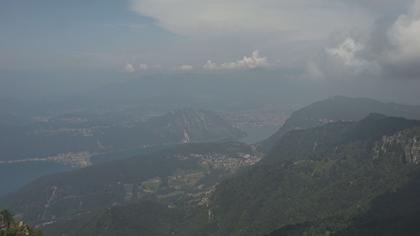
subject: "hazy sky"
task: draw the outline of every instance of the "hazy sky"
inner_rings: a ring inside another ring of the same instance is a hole
[[[39,70],[111,70],[123,73],[138,73],[146,71],[214,71],[258,69],[283,71],[290,70],[298,71],[294,76],[306,79],[338,79],[356,77],[379,77],[395,79],[415,79],[420,77],[420,0],[358,0],[354,1],[342,0],[70,0],[0,0],[0,71]]]

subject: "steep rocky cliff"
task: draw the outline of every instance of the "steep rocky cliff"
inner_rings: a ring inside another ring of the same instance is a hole
[[[400,158],[403,162],[409,163],[420,164],[420,128],[415,128],[413,129],[401,131],[394,135],[388,136],[383,136],[381,140],[375,143],[373,150],[374,155],[373,156],[374,159],[378,159],[391,156],[394,158]]]

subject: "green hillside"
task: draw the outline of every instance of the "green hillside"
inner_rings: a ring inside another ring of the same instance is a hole
[[[314,221],[333,217],[341,220],[329,231],[335,232],[346,228],[351,219],[367,211],[372,200],[390,191],[395,191],[408,182],[413,174],[418,172],[416,157],[420,157],[418,151],[414,160],[410,154],[418,149],[418,144],[413,144],[413,140],[417,140],[420,136],[419,122],[396,118],[373,115],[359,122],[343,122],[330,124],[314,129],[296,131],[286,134],[267,157],[257,166],[241,175],[226,181],[219,185],[214,195],[211,204],[218,227],[216,235],[264,235],[284,226]]]

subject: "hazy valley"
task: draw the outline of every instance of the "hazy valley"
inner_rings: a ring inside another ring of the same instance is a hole
[[[0,236],[420,236],[420,71],[420,0],[380,1],[280,0],[35,0],[0,0]]]
[[[0,202],[31,224],[41,228],[46,235],[143,235],[170,235],[170,231],[178,235],[321,235],[327,232],[339,235],[362,229],[357,225],[366,225],[365,215],[376,209],[372,207],[390,194],[399,198],[399,191],[412,191],[405,187],[417,178],[420,154],[418,121],[410,120],[420,116],[420,108],[357,98],[334,97],[310,105],[295,112],[272,137],[254,144],[246,144],[232,141],[243,137],[244,133],[213,113],[184,109],[145,120],[149,128],[144,130],[134,127],[120,126],[111,136],[121,135],[114,145],[115,149],[96,149],[96,154],[62,155],[58,158],[9,160],[8,164],[24,164],[32,162],[51,161],[77,166],[75,170],[41,177],[11,194],[4,196]],[[130,134],[131,143],[123,142],[125,134]],[[379,218],[375,224],[381,224],[388,218]],[[395,118],[399,113],[410,119]],[[373,228],[362,228],[367,232],[375,232]],[[161,142],[165,145],[153,145],[153,142]],[[405,192],[401,197],[413,197]],[[155,141],[157,136],[166,141]],[[107,136],[92,136],[97,139]],[[251,119],[250,123],[258,123]]]

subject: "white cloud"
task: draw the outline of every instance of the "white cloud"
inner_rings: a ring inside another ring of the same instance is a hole
[[[265,57],[261,56],[258,50],[256,50],[252,52],[251,56],[245,56],[241,59],[233,62],[226,62],[219,65],[218,65],[210,60],[202,67],[205,69],[210,70],[231,69],[253,69],[257,68],[268,67],[269,66],[268,59]]]
[[[135,70],[134,66],[133,65],[128,63],[128,65],[127,63],[124,67],[124,71],[129,73],[133,73]]]
[[[335,46],[324,50],[324,57],[319,57],[317,61],[309,61],[304,69],[303,78],[319,80],[320,79],[338,79],[351,78],[363,75],[377,75],[381,69],[375,60],[369,60],[365,58],[365,53],[366,47],[364,44],[352,37],[347,37]]]
[[[420,61],[420,45],[417,41],[420,36],[420,0],[353,0],[233,0],[131,0],[131,9],[144,16],[151,17],[154,23],[167,30],[186,37],[179,37],[180,41],[186,39],[185,43],[178,43],[172,61],[166,64],[179,65],[181,56],[187,62],[206,60],[206,55],[211,55],[215,57],[226,58],[246,48],[259,48],[264,51],[269,51],[274,63],[270,63],[266,57],[262,56],[256,51],[251,55],[232,61],[224,59],[224,61],[209,60],[203,65],[194,65],[193,69],[185,66],[184,71],[201,68],[207,70],[229,70],[268,67],[289,67],[308,78],[336,78],[369,75],[377,76],[386,73],[387,68],[403,71],[402,67],[397,68],[388,66],[400,64],[407,65],[406,61]],[[343,35],[351,35],[332,47],[325,47],[331,39],[335,40]],[[416,2],[407,14],[404,8],[412,2]],[[170,70],[182,70],[181,66],[166,66]],[[393,25],[392,18],[396,19]]]
[[[406,14],[401,15],[389,29],[386,36],[389,38],[389,48],[379,56],[378,60],[381,62],[384,75],[394,78],[401,78],[420,79],[420,0],[415,0],[409,9]]]
[[[140,64],[138,67],[139,70],[146,70],[150,69],[150,66],[147,64]]]
[[[207,61],[204,65],[198,68],[208,70],[234,70],[245,69],[266,68],[271,66],[267,58],[268,57],[261,56],[258,50],[254,50],[250,56],[245,56],[241,59],[231,62],[226,62],[218,64],[210,60]],[[190,64],[184,64],[173,66],[168,65],[166,66],[145,64],[141,64],[135,65],[130,63],[125,65],[124,71],[131,73],[138,71],[143,71],[147,70],[156,71],[162,70],[175,71],[191,71],[195,69],[195,66]]]
[[[372,39],[368,40],[366,44],[360,42],[351,37],[346,38],[343,42],[332,48],[326,49],[327,60],[321,67],[323,72],[330,77],[342,77],[339,75],[348,75],[343,77],[349,77],[361,74],[397,78],[420,78],[420,0],[415,0],[405,13],[396,18],[394,22],[384,26],[384,31],[377,31],[373,30],[371,35]],[[382,43],[381,47],[377,47],[378,43]]]
[[[189,36],[179,38],[188,39],[184,46],[190,50],[179,47],[180,54],[186,51],[200,52],[199,60],[204,60],[205,55],[218,53],[221,58],[227,58],[231,52],[241,51],[245,48],[257,47],[265,51],[270,50],[270,57],[275,58],[275,63],[270,63],[268,59],[255,51],[250,55],[234,61],[224,61],[208,60],[203,66],[184,64],[178,55],[174,57],[172,64],[181,66],[167,66],[161,69],[188,71],[200,68],[207,70],[232,70],[271,67],[279,68],[280,63],[300,71],[302,77],[314,79],[329,78],[347,78],[368,75],[402,74],[405,70],[410,77],[420,75],[420,0],[359,0],[351,1],[339,0],[335,1],[327,0],[131,0],[133,10],[143,15],[153,18],[156,24],[174,33]],[[341,35],[350,35],[332,47],[326,48],[327,40],[336,39]],[[378,21],[375,25],[371,22],[385,16],[387,22]],[[189,57],[186,62],[195,61],[191,53],[184,53]],[[408,11],[401,8],[407,6],[407,2],[413,2]],[[143,69],[155,68],[148,66]],[[142,68],[137,65],[136,70]],[[281,41],[287,38],[287,42]]]
[[[246,56],[242,59],[235,62],[225,63],[221,65],[222,68],[229,69],[235,69],[250,68],[252,69],[260,67],[264,67],[268,66],[267,58],[265,57],[261,57],[258,50],[255,50],[250,57]]]
[[[156,69],[159,67],[157,66],[151,66],[147,64],[141,64],[135,65],[131,63],[127,63],[124,67],[124,71],[128,73],[132,73],[136,71],[143,71],[151,69]]]
[[[365,26],[371,21],[370,16],[357,4],[348,4],[344,1],[339,1],[327,4],[326,0],[228,0],[132,0],[132,9],[142,15],[153,18],[162,27],[172,32],[183,35],[208,37],[233,34],[237,35],[242,33],[255,34],[281,34],[290,38],[311,39],[325,38],[333,31]]]
[[[178,67],[179,70],[186,71],[190,71],[194,69],[195,68],[191,65],[185,65],[187,64],[183,65],[182,65]]]
[[[327,54],[335,59],[339,60],[342,63],[347,66],[356,67],[361,67],[366,65],[367,63],[368,62],[362,59],[357,56],[357,53],[361,52],[364,48],[364,46],[360,43],[356,41],[352,38],[347,38],[335,48],[330,48],[326,50]]]
[[[210,60],[209,59],[203,67],[205,69],[209,70],[213,70],[218,69],[218,65]]]
[[[416,59],[420,59],[420,0],[416,0],[410,9],[408,13],[400,16],[395,23],[388,32],[388,36],[394,49],[395,50],[391,50],[390,55],[389,54],[391,60],[400,61],[411,60]]]

